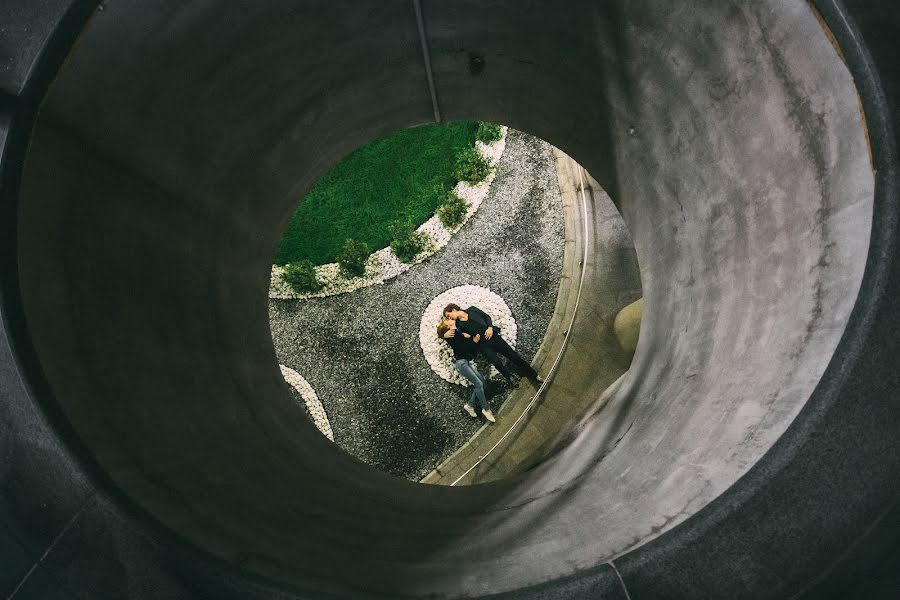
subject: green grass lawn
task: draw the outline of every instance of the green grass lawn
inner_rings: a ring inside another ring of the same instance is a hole
[[[275,263],[279,265],[306,259],[318,264],[334,262],[346,239],[351,238],[366,243],[372,251],[388,246],[391,240],[388,225],[399,220],[408,220],[416,227],[431,217],[449,189],[457,183],[453,175],[455,159],[459,152],[474,145],[478,121],[422,126],[399,131],[356,150],[320,179],[298,208],[287,228],[276,255]]]

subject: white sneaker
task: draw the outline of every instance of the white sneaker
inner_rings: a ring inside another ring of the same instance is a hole
[[[465,410],[471,417],[476,418],[477,414],[474,408],[474,407],[467,403],[463,405]]]
[[[496,420],[495,417],[490,409],[485,408],[482,411],[483,416],[490,422],[495,424]]]

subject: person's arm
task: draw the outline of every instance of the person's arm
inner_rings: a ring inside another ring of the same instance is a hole
[[[445,340],[453,350],[455,359],[470,359],[474,358],[478,351],[477,343],[468,334],[462,333],[462,335],[448,337],[445,333]]]
[[[455,359],[465,358],[465,352],[464,347],[466,340],[452,335],[453,330],[451,329],[448,333],[444,335],[444,338],[451,348],[454,354]]]
[[[490,316],[486,313],[477,307],[471,305],[466,312],[470,314],[474,313],[477,319],[481,321],[488,327],[492,326],[492,320]]]
[[[494,332],[494,330],[491,317],[486,313],[480,309],[472,305],[467,311],[470,315],[474,314],[476,319],[482,322],[486,325],[484,332],[484,338],[490,340]]]

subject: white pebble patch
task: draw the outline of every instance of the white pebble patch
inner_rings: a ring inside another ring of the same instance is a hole
[[[515,347],[517,328],[511,311],[505,301],[498,295],[487,288],[473,285],[465,285],[449,289],[436,296],[425,309],[420,323],[419,338],[421,347],[426,360],[433,371],[446,381],[465,386],[472,385],[456,369],[454,356],[449,344],[437,337],[436,329],[442,318],[443,308],[450,303],[455,303],[464,310],[470,306],[478,307],[490,316],[494,324],[500,328],[502,337],[511,347]],[[491,375],[497,375],[496,369],[491,366]]]
[[[295,389],[303,399],[315,425],[329,440],[334,441],[333,431],[324,408],[316,393],[310,384],[298,373],[292,369],[283,365],[279,365],[285,381]]]

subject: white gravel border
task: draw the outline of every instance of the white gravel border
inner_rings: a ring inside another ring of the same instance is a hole
[[[447,230],[436,214],[419,227],[417,231],[423,232],[431,239],[428,247],[419,254],[411,264],[400,262],[389,247],[378,250],[369,256],[364,276],[348,279],[340,276],[338,263],[330,263],[316,267],[317,277],[323,288],[317,292],[304,294],[295,293],[282,279],[283,267],[273,264],[270,281],[269,298],[294,299],[319,298],[345,293],[376,284],[381,284],[407,271],[414,265],[424,261],[446,245],[452,236],[471,218],[487,195],[496,173],[492,171],[485,180],[475,185],[464,182],[458,182],[455,188],[457,194],[470,203],[469,211],[461,224],[452,230]],[[500,139],[488,145],[476,140],[475,148],[495,166],[498,162],[505,148],[506,143],[507,127],[501,126],[502,133]]]
[[[487,288],[473,285],[463,285],[446,290],[434,298],[425,309],[420,323],[419,340],[425,358],[431,368],[443,379],[451,383],[466,386],[472,385],[456,369],[454,356],[449,344],[437,337],[436,328],[442,318],[442,310],[448,303],[455,303],[464,309],[470,306],[476,306],[491,316],[493,323],[499,327],[504,340],[514,349],[517,335],[517,327],[511,311],[504,299]],[[496,369],[491,367],[491,376],[498,374]]]
[[[331,441],[334,442],[334,436],[331,426],[324,408],[316,393],[310,384],[298,373],[292,369],[283,365],[279,365],[285,381],[295,389],[303,399],[316,427]]]

